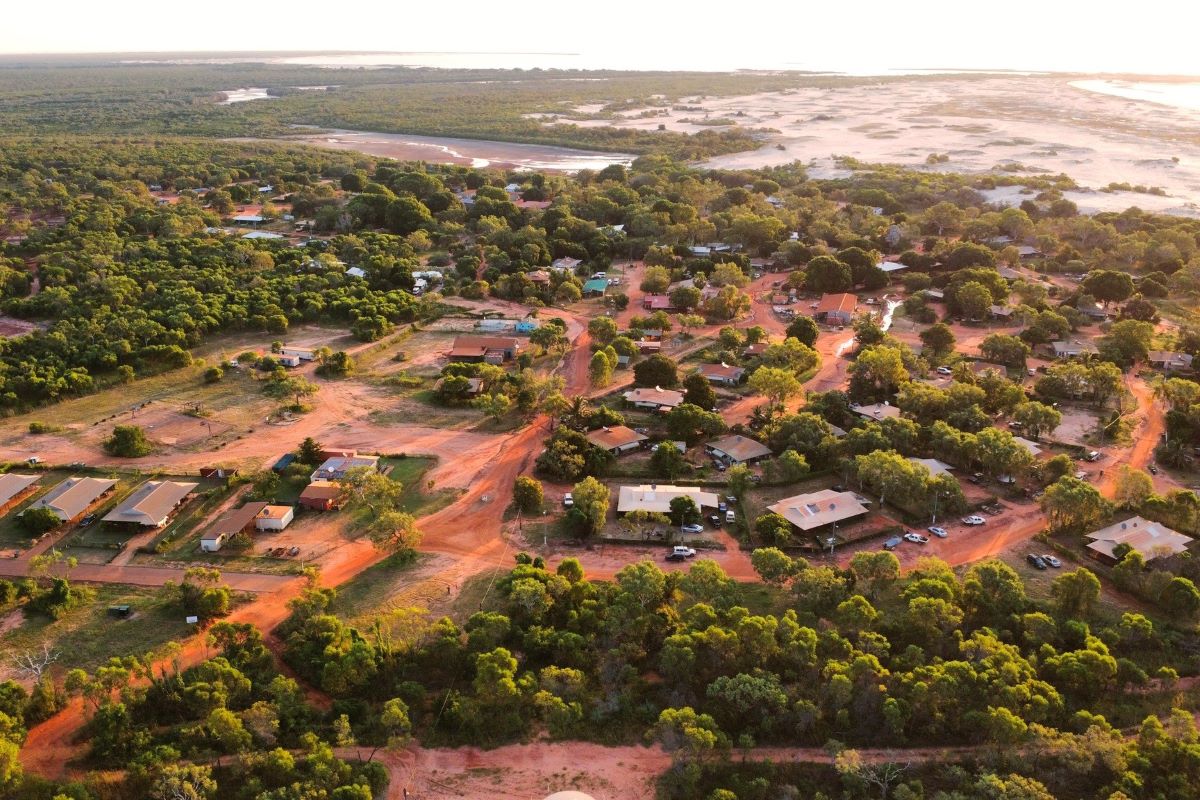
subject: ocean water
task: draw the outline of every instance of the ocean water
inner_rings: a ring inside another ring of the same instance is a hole
[[[1072,86],[1088,91],[1177,108],[1200,111],[1200,81],[1171,83],[1161,82],[1113,80],[1081,80],[1070,82]]]

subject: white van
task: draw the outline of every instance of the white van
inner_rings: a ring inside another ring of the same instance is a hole
[[[736,522],[736,513],[731,509],[726,511],[725,518],[726,523],[732,523]]]

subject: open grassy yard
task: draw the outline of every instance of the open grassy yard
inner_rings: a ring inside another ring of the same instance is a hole
[[[113,656],[142,655],[159,649],[170,641],[187,636],[194,627],[186,623],[182,611],[164,599],[160,589],[114,585],[103,585],[83,590],[91,593],[91,599],[81,604],[56,621],[37,613],[26,615],[21,609],[8,612],[18,618],[4,617],[6,624],[1,624],[0,647],[6,655],[41,647],[45,641],[60,654],[55,668],[65,670],[74,668],[93,669]],[[118,605],[130,605],[134,611],[129,619],[120,619],[110,614],[107,608]]]

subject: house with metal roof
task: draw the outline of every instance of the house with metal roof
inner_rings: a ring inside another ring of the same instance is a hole
[[[1087,546],[1088,554],[1107,563],[1116,564],[1119,560],[1114,552],[1119,545],[1125,545],[1142,556],[1146,562],[1183,553],[1194,539],[1177,532],[1157,522],[1150,521],[1140,516],[1135,516],[1088,534],[1083,537],[1092,541]]]
[[[615,425],[601,428],[587,433],[586,437],[592,445],[608,452],[613,455],[618,455],[638,449],[649,438],[624,425]]]
[[[870,511],[857,497],[853,492],[826,489],[820,491],[789,497],[767,507],[769,510],[785,518],[799,531],[807,534],[832,525],[851,521],[866,515]]]
[[[101,519],[105,522],[155,528],[165,525],[174,513],[198,487],[196,483],[165,481],[147,481],[140,486],[114,509]]]
[[[61,482],[32,504],[31,508],[46,507],[63,521],[71,521],[84,516],[88,509],[112,492],[118,481],[88,477],[72,477]]]
[[[624,514],[639,510],[656,513],[669,513],[671,500],[684,496],[690,497],[701,510],[708,508],[716,508],[720,502],[716,493],[702,491],[697,487],[649,484],[637,486],[623,486],[619,488],[617,514]]]
[[[36,484],[40,479],[41,475],[28,475],[12,473],[0,474],[0,514],[8,510],[20,503],[36,490]]]
[[[741,383],[745,376],[746,370],[741,367],[726,364],[723,362],[719,364],[701,364],[697,371],[710,382],[726,386],[736,386]]]
[[[831,324],[842,325],[850,324],[858,302],[856,295],[845,293],[823,295],[813,315],[815,319]]]
[[[342,479],[351,469],[366,467],[378,470],[379,466],[379,456],[356,455],[349,457],[335,457],[327,459],[310,476],[310,481],[334,481]]]
[[[725,436],[708,443],[705,448],[709,454],[729,464],[748,464],[772,456],[772,451],[768,447],[757,441],[741,435],[734,434]]]
[[[684,403],[684,394],[679,391],[662,389],[658,387],[653,388],[638,388],[625,392],[623,396],[625,401],[639,408],[654,410],[664,410],[668,411]]]

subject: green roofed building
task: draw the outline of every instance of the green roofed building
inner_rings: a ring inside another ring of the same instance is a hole
[[[609,285],[607,279],[603,278],[590,279],[584,284],[582,292],[584,296],[604,296]]]

